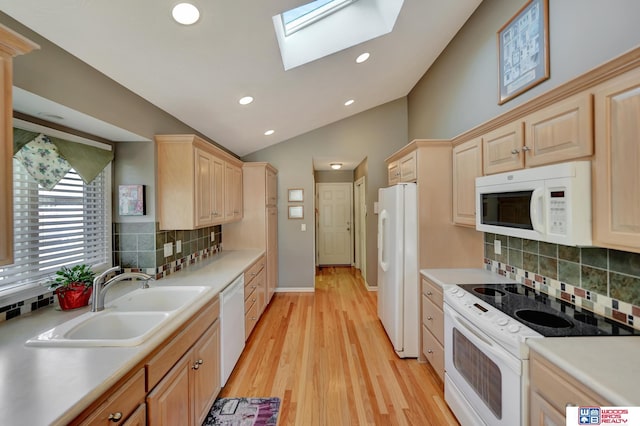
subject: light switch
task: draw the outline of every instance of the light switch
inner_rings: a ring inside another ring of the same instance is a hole
[[[304,224],[301,224],[301,231],[304,231],[302,232],[306,231],[306,224],[302,223]]]
[[[181,241],[182,240],[177,240],[176,243],[176,253],[180,253],[182,252]]]
[[[494,240],[494,253],[498,255],[502,254],[501,253],[501,240],[496,240],[498,239]]]
[[[168,257],[172,255],[173,253],[173,244],[169,242],[164,244],[164,257]]]

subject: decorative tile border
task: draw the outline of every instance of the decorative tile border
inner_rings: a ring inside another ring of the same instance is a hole
[[[0,307],[0,323],[20,316],[54,304],[54,297],[53,292],[48,292],[48,293],[9,305]]]
[[[611,298],[601,294],[551,278],[487,258],[484,261],[486,269],[514,280],[543,293],[564,300],[584,309],[598,314],[610,319],[640,330],[640,306],[635,306],[629,303]]]

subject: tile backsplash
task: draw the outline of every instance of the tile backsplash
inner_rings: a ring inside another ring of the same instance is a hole
[[[571,302],[586,309],[634,327],[640,329],[640,254],[595,247],[573,247],[493,234],[485,233],[484,246],[485,266],[489,269],[510,277],[551,295]],[[495,254],[495,240],[500,240],[501,254]]]

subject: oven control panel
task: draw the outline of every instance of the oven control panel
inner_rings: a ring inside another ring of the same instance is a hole
[[[475,296],[464,290],[456,286],[452,286],[445,291],[444,297],[445,301],[454,311],[465,319],[474,326],[481,332],[500,342],[508,348],[510,352],[515,354],[520,352],[520,344],[524,342],[527,338],[535,338],[542,337],[542,335],[528,327],[492,306],[484,302]]]

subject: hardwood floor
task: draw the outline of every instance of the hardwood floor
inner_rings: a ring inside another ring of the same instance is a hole
[[[282,400],[278,425],[458,425],[444,401],[442,384],[428,364],[421,364],[414,359],[404,360],[397,357],[377,317],[376,292],[367,292],[363,283],[349,267],[322,268],[316,279],[315,293],[277,293],[247,342],[247,346],[232,375],[221,393],[220,397],[278,397]]]

